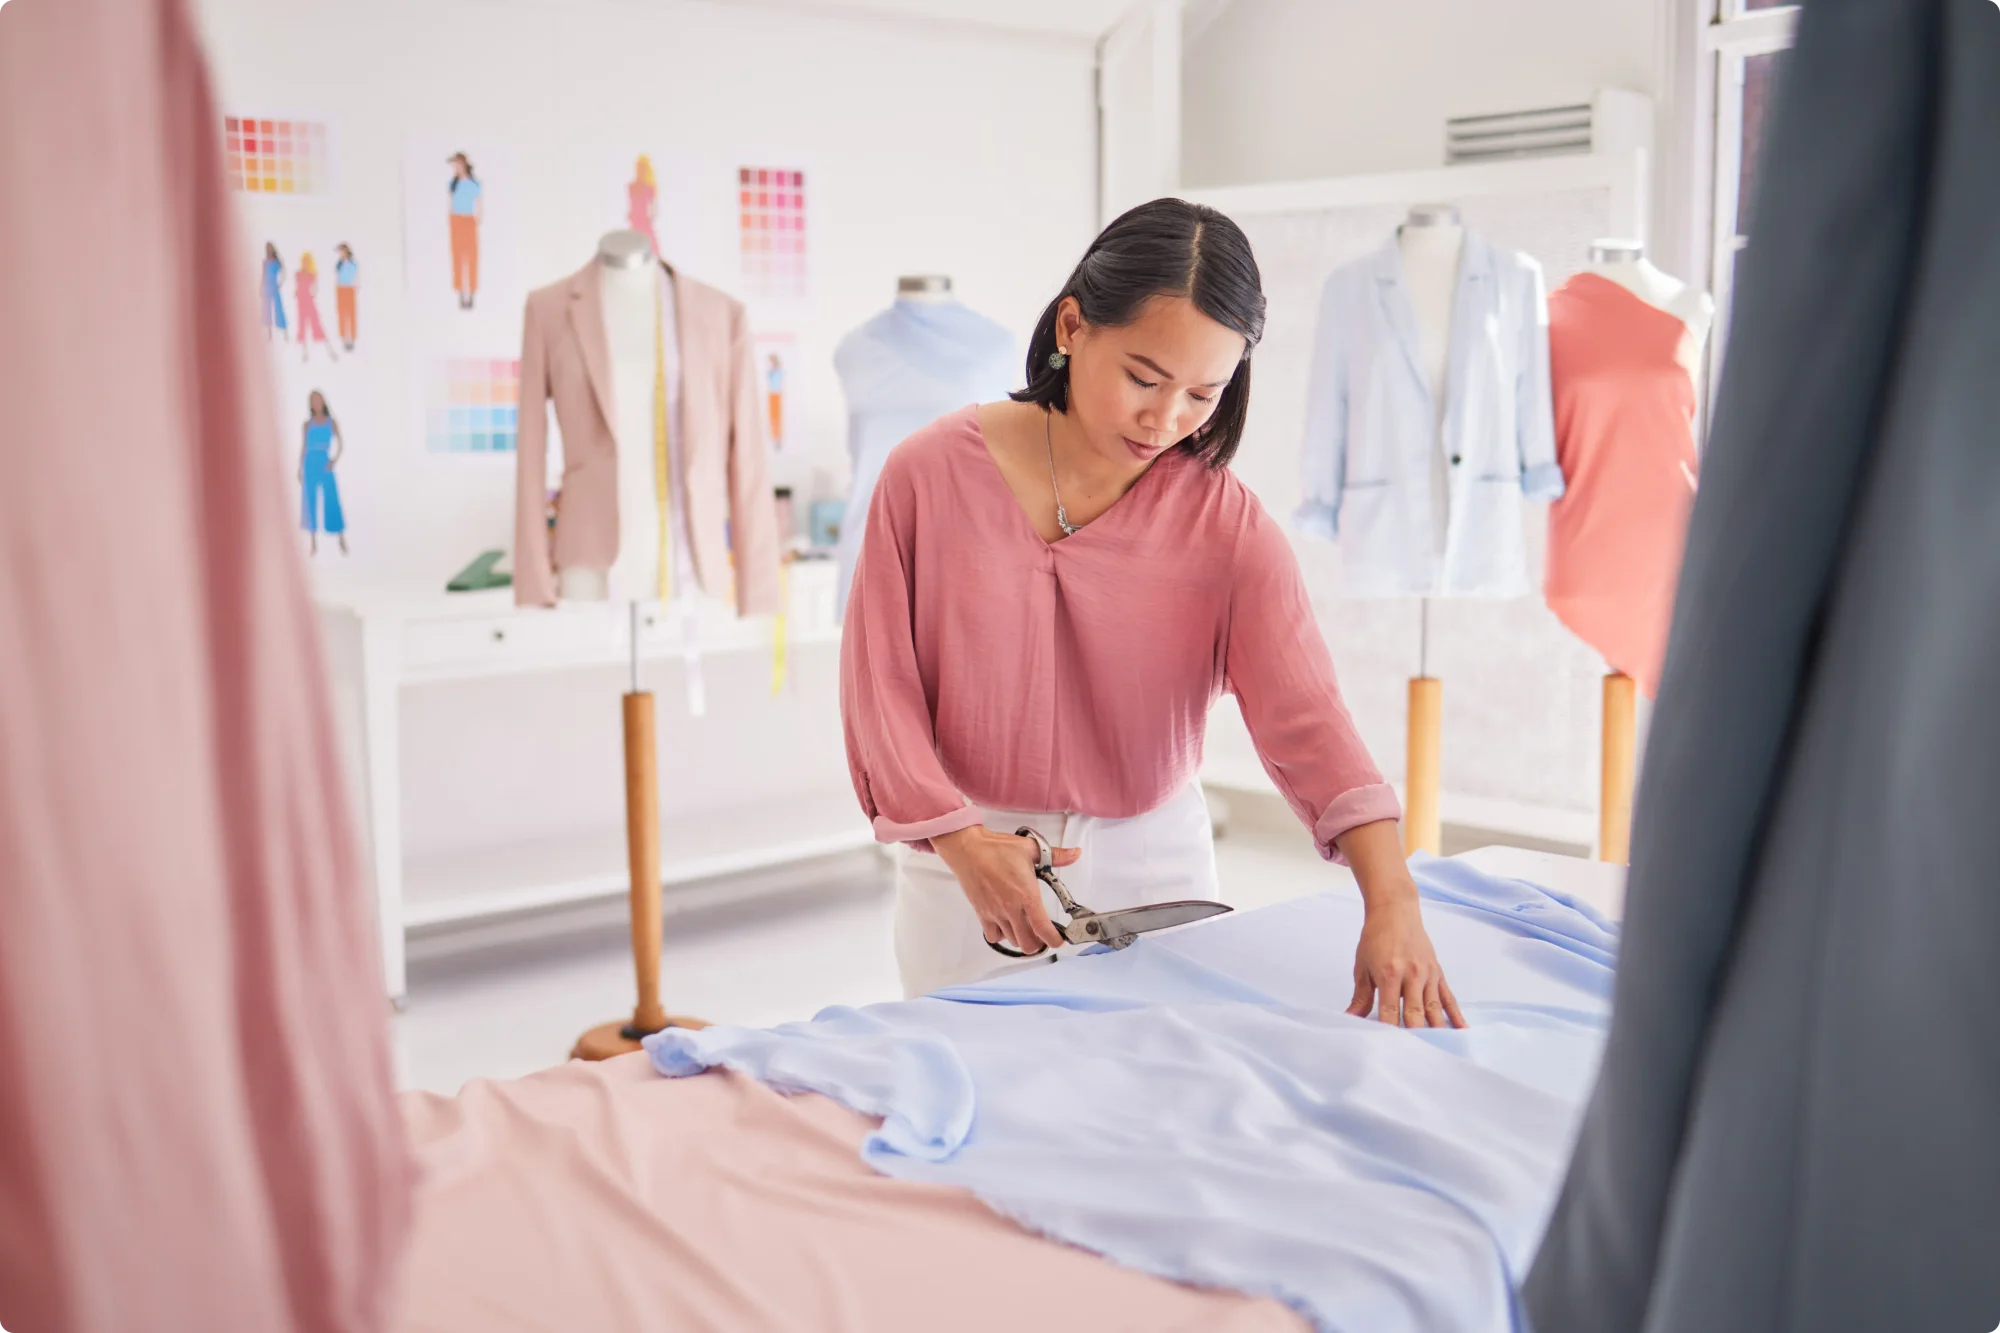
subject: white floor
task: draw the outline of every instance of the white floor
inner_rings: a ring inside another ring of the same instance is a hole
[[[578,1034],[594,1024],[629,1015],[634,998],[631,956],[622,899],[569,913],[413,939],[408,1006],[394,1021],[399,1085],[449,1093],[473,1078],[512,1078],[564,1060]],[[762,1025],[807,1018],[829,1004],[861,1005],[901,998],[891,946],[891,893],[887,862],[871,850],[745,881],[765,896],[745,905],[673,915],[670,896],[662,972],[662,997],[670,1013],[691,1014],[715,1022]],[[1319,859],[1304,832],[1286,811],[1238,803],[1216,847],[1224,895],[1243,909],[1329,889],[1353,892],[1349,873]],[[1328,966],[1347,970],[1351,959],[1328,959]]]

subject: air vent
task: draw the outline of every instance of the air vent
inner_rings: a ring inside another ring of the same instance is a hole
[[[1594,107],[1590,102],[1486,115],[1457,117],[1446,121],[1446,162],[1451,165],[1521,158],[1588,153],[1593,150]]]

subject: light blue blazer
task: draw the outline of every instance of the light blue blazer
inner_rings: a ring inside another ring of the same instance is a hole
[[[1304,501],[1294,519],[1301,531],[1341,542],[1345,594],[1353,596],[1521,596],[1531,592],[1523,536],[1522,498],[1555,499],[1565,486],[1555,455],[1544,282],[1539,264],[1468,233],[1463,243],[1449,352],[1443,437],[1449,476],[1448,536],[1441,558],[1434,548],[1432,469],[1436,415],[1426,378],[1417,323],[1395,237],[1369,256],[1337,269],[1323,285],[1314,350],[1303,458]]]

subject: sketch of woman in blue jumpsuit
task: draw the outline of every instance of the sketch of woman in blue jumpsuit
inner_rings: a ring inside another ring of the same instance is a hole
[[[267,242],[262,272],[262,320],[268,342],[275,333],[282,341],[288,331],[288,326],[281,288],[285,275],[285,267],[273,243]]]
[[[344,451],[344,440],[322,394],[315,389],[309,396],[309,418],[303,428],[302,450],[298,476],[301,486],[301,524],[310,536],[312,554],[317,554],[317,535],[322,529],[338,539],[342,553],[346,555],[345,524],[334,469]]]

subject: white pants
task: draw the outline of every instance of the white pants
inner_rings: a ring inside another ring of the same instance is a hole
[[[1075,901],[1093,911],[1109,911],[1164,901],[1195,898],[1220,900],[1209,812],[1198,783],[1192,783],[1158,808],[1133,818],[1110,819],[1074,814],[980,810],[985,827],[1011,835],[1023,825],[1035,828],[1055,847],[1078,847],[1080,859],[1056,872]],[[947,986],[972,982],[1006,967],[1026,966],[988,948],[980,921],[950,868],[935,854],[899,849],[895,930],[896,955],[905,996],[913,998]],[[1058,923],[1064,919],[1053,893],[1043,887],[1044,902]],[[1045,965],[1060,955],[1035,960]]]

